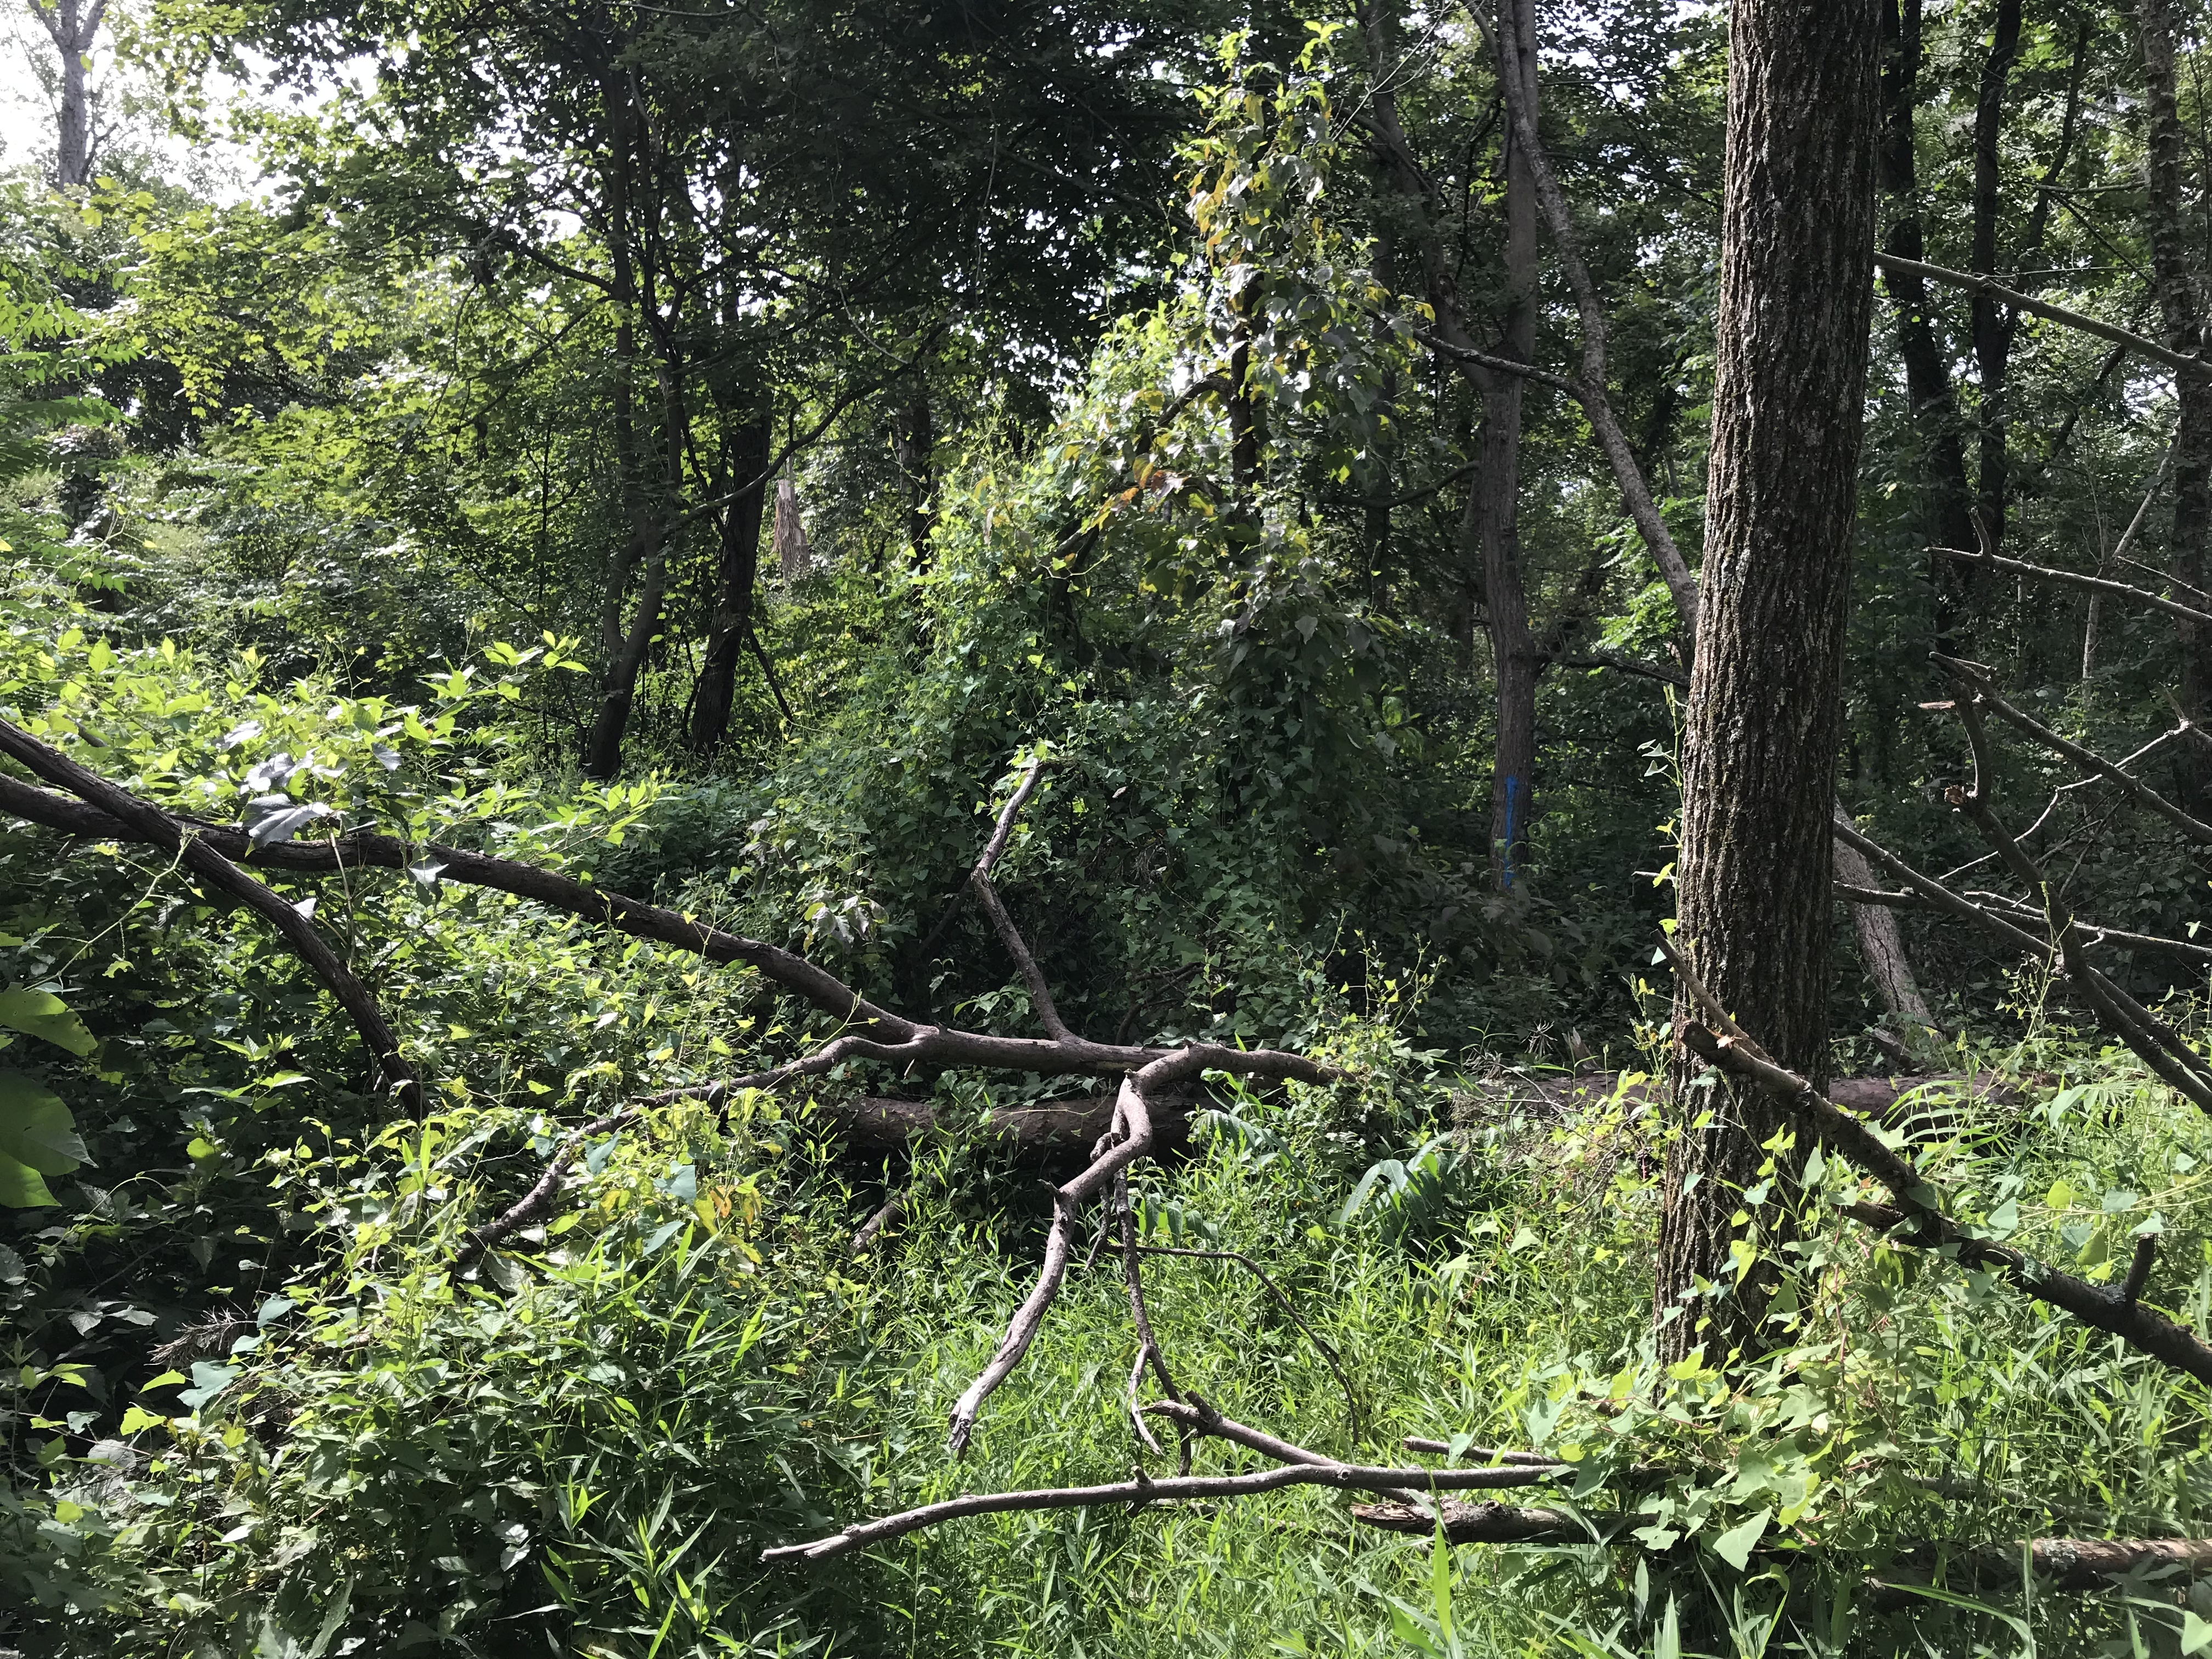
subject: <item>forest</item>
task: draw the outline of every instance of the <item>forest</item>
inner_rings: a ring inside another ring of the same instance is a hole
[[[5,0],[0,151],[0,1656],[230,1659],[964,1656],[2181,1656],[2212,1652],[2212,11],[2191,0]]]

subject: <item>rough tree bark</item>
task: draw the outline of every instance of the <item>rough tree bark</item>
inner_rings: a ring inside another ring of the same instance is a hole
[[[1712,991],[1785,1063],[1826,1081],[1833,773],[1840,732],[1840,679],[1871,304],[1880,0],[1738,0],[1731,33],[1723,249],[1706,540],[1686,746],[1678,941]],[[1678,1133],[1668,1154],[1655,1293],[1660,1351],[1672,1360],[1703,1345],[1712,1359],[1757,1348],[1770,1278],[1754,1271],[1733,1294],[1709,1289],[1731,1282],[1732,1218],[1781,1120],[1771,1101],[1722,1085],[1711,1093],[1678,1086]],[[1758,1219],[1780,1224],[1771,1203]],[[1678,1024],[1697,1013],[1678,1004]]]
[[[738,490],[721,515],[714,599],[709,636],[693,701],[690,732],[691,745],[701,752],[716,748],[726,738],[734,695],[736,672],[751,624],[753,591],[756,585],[767,477],[770,464],[770,426],[763,415],[725,426],[726,461],[717,495]]]
[[[33,9],[53,44],[59,58],[56,182],[64,188],[88,185],[94,153],[88,61],[103,19],[107,0],[93,0],[88,7],[80,0],[33,0]]]
[[[2178,108],[2175,57],[2177,27],[2173,0],[2142,0],[2139,15],[2147,98],[2147,213],[2154,285],[2167,347],[2193,356],[2203,349],[2204,331],[2186,219],[2183,131]],[[2177,374],[2178,428],[2172,453],[2174,497],[2169,568],[2177,581],[2202,591],[2208,584],[2208,544],[2212,543],[2212,380],[2198,375]],[[2180,705],[2186,718],[2203,720],[2208,690],[2212,690],[2212,630],[2184,618],[2179,624]],[[2185,805],[2201,816],[2212,804],[2212,769],[2202,747],[2188,745],[2177,763],[2177,784]]]

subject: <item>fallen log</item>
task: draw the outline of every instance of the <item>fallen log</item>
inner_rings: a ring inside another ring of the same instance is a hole
[[[1064,1155],[1085,1157],[1111,1125],[1116,1097],[1097,1093],[993,1110],[975,1125],[973,1133],[1022,1159],[1044,1161]],[[817,1103],[808,1120],[832,1131],[850,1147],[866,1152],[894,1152],[957,1131],[933,1103],[870,1096]],[[1194,1093],[1164,1104],[1155,1121],[1155,1146],[1159,1150],[1180,1150],[1188,1145],[1193,1109],[1200,1103]]]
[[[2024,1097],[2021,1082],[1986,1070],[1972,1073],[1903,1073],[1835,1079],[1829,1086],[1828,1097],[1836,1103],[1894,1127],[1951,1112],[1965,1103],[2016,1104]],[[1499,1073],[1480,1083],[1474,1092],[1484,1103],[1536,1109],[1555,1115],[1601,1103],[1621,1091],[1623,1098],[1636,1104],[1657,1103],[1665,1084],[1662,1078],[1645,1078],[1620,1091],[1620,1072],[1594,1071],[1569,1075],[1515,1071]]]

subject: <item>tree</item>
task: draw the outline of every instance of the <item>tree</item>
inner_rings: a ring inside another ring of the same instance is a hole
[[[1685,751],[1677,940],[1716,995],[1784,1063],[1822,1083],[1827,1075],[1832,813],[1871,296],[1879,21],[1875,0],[1831,6],[1796,0],[1747,0],[1736,9],[1730,48],[1727,165],[1706,542]],[[1731,1219],[1760,1176],[1782,1117],[1764,1096],[1716,1087],[1711,1099],[1680,1076],[1677,1136],[1669,1150],[1655,1296],[1662,1352],[1678,1359],[1703,1344],[1710,1358],[1758,1346],[1770,1265],[1734,1297],[1715,1292],[1744,1249],[1772,1249],[1771,1237],[1741,1237]],[[1769,1229],[1782,1224],[1771,1204],[1759,1217]]]
[[[105,17],[106,0],[33,0],[32,8],[58,53],[56,183],[65,188],[80,187],[90,182],[92,161],[98,144],[92,121],[88,69],[90,54]]]

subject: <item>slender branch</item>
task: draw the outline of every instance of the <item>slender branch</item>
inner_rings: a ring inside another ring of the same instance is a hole
[[[2113,595],[2148,605],[2191,622],[2212,624],[2212,614],[2148,592],[2145,589],[2107,579],[2009,558],[1989,550],[1973,551],[1936,546],[1929,550],[1940,556],[1972,566],[2081,589],[2095,593]]]
[[[1618,653],[1600,651],[1583,657],[1559,659],[1560,667],[1587,669],[1610,669],[1619,672],[1686,689],[1690,682],[1690,676],[1672,665],[1646,662]]]
[[[1607,395],[1607,325],[1604,306],[1585,261],[1566,202],[1516,74],[1502,72],[1499,78],[1514,134],[1528,164],[1559,262],[1575,296],[1583,333],[1582,404],[1616,478],[1617,485],[1670,592],[1686,636],[1695,639],[1698,609],[1697,583],[1656,507]],[[1501,11],[1501,22],[1518,32],[1516,10],[1509,6]],[[1474,14],[1486,37],[1492,33],[1478,7]],[[1536,43],[1514,41],[1514,55]],[[1511,59],[1492,50],[1502,66]]]
[[[419,1077],[399,1053],[398,1042],[374,996],[302,912],[238,866],[204,836],[94,773],[9,722],[0,720],[0,751],[115,823],[125,839],[140,840],[173,854],[207,887],[234,899],[261,917],[276,931],[350,1016],[374,1063],[409,1110],[420,1112],[425,1097]]]
[[[796,731],[797,722],[785,696],[773,663],[749,620],[744,629],[746,641],[763,672],[765,680],[787,729]]]
[[[1307,1340],[1322,1354],[1344,1392],[1350,1435],[1355,1445],[1364,1437],[1356,1395],[1338,1351],[1307,1325],[1291,1300],[1256,1261],[1241,1252],[1161,1246],[1138,1246],[1138,1253],[1189,1258],[1230,1261],[1241,1264],[1254,1273]]]
[[[532,1188],[514,1206],[484,1227],[468,1231],[449,1268],[455,1277],[470,1270],[489,1250],[550,1208],[560,1188],[565,1170],[589,1138],[614,1129],[635,1115],[637,1108],[629,1105],[585,1124],[568,1137]]]
[[[2024,311],[2091,334],[2182,373],[2212,378],[2212,362],[2174,350],[2124,328],[2003,286],[1990,277],[1877,252],[1873,262],[1886,271],[1917,276],[1984,295],[2018,310]]]
[[[959,916],[969,892],[978,877],[987,878],[1009,839],[1014,823],[1035,788],[1046,758],[1040,757],[1032,761],[1000,813],[994,832],[967,878],[954,894],[938,922],[916,949],[916,954],[926,960]]]
[[[1979,665],[1931,653],[1938,668],[1956,683],[1978,696],[1979,701],[1993,713],[2082,770],[2115,784],[2134,801],[2170,822],[2198,844],[2212,846],[2212,826],[2188,813],[2117,764],[2044,726],[2005,699]]]
[[[1056,1041],[1067,1041],[1073,1035],[1060,1015],[1042,971],[988,878],[979,872],[970,876],[969,884],[1020,974],[1036,1013],[1049,1035]]]

